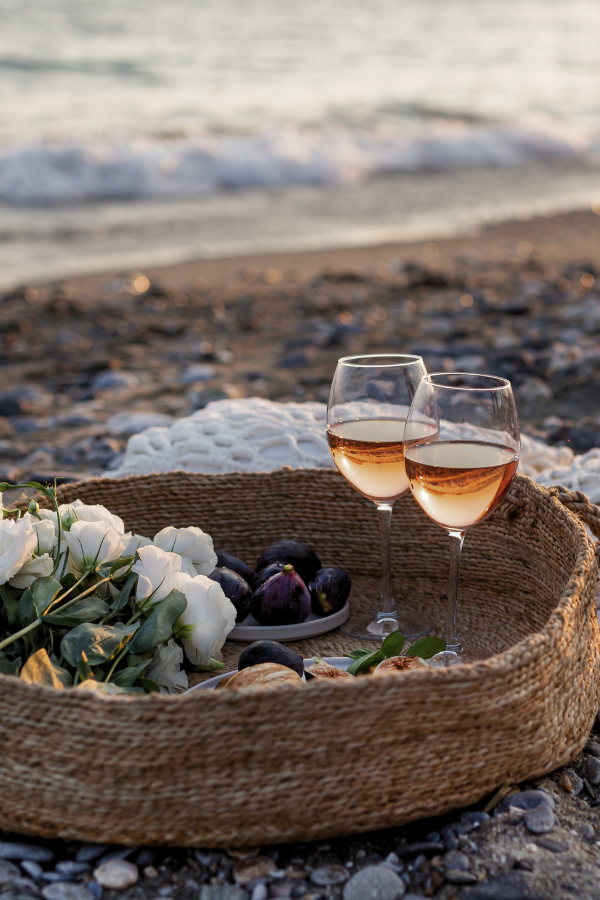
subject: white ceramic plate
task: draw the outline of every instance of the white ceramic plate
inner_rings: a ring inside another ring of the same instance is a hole
[[[320,617],[311,612],[306,620],[300,624],[281,626],[261,626],[250,614],[241,624],[234,626],[227,639],[245,642],[252,642],[258,640],[269,639],[278,641],[285,640],[298,640],[323,634],[333,630],[343,624],[349,618],[349,600],[342,609],[330,616]]]
[[[223,672],[216,676],[208,680],[193,686],[187,692],[203,689],[213,690],[222,679],[232,674],[232,670],[227,672]],[[345,671],[354,660],[348,657],[325,657],[325,662]],[[312,658],[308,658],[303,660],[305,668],[311,665],[316,661]]]

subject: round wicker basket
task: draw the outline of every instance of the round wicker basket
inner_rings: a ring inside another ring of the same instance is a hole
[[[519,476],[499,511],[466,537],[461,575],[460,628],[471,646],[494,653],[484,661],[453,669],[412,670],[403,677],[328,683],[312,682],[303,691],[286,688],[260,695],[195,691],[183,696],[105,697],[32,685],[0,675],[0,827],[9,831],[90,841],[224,847],[312,839],[378,829],[472,803],[501,784],[538,776],[570,760],[582,747],[600,702],[600,646],[593,601],[597,572],[594,550],[581,519],[598,531],[599,513],[582,495],[542,488]],[[201,525],[216,542],[252,563],[269,542],[284,536],[314,545],[324,563],[345,566],[353,577],[352,607],[361,613],[376,600],[379,547],[374,507],[351,490],[337,473],[326,470],[282,470],[276,473],[209,476],[180,473],[84,482],[60,488],[60,500],[103,504],[123,517],[128,528],[151,536],[165,525]],[[442,621],[448,564],[446,535],[422,514],[410,497],[398,502],[391,534],[396,598],[407,608]],[[295,645],[304,654],[339,655],[357,644],[336,632]],[[232,666],[242,645],[227,643],[224,657]]]

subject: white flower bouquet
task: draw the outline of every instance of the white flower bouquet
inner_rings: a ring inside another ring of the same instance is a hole
[[[236,611],[219,584],[209,578],[217,563],[212,538],[197,527],[166,527],[152,538],[125,532],[123,521],[101,505],[86,505],[78,500],[69,505],[57,505],[55,490],[31,481],[16,487],[34,487],[52,501],[53,510],[41,509],[33,499],[24,514],[18,509],[3,508],[0,529],[0,673],[62,689],[71,687],[111,694],[128,694],[158,691],[177,693],[188,688],[187,669],[207,670],[222,668],[221,649],[235,623]],[[0,494],[14,487],[0,482]]]

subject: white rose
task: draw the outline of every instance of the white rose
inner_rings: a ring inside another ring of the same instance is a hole
[[[167,643],[159,644],[146,673],[146,677],[154,681],[169,693],[179,693],[188,688],[188,678],[186,673],[180,669],[183,662],[183,649],[171,638]]]
[[[180,576],[181,564],[181,557],[176,554],[165,551],[153,545],[139,548],[138,552],[140,559],[136,561],[131,569],[139,575],[136,591],[136,599],[138,603],[143,600],[151,597],[153,603],[158,602],[166,597],[177,586],[177,581]]]
[[[150,538],[135,533],[127,532],[123,537],[126,544],[123,556],[133,556],[138,549],[142,547],[151,546],[153,542]]]
[[[195,665],[209,665],[211,657],[221,659],[220,651],[228,634],[234,626],[236,617],[236,610],[231,602],[224,594],[219,584],[202,575],[198,575],[194,578],[182,573],[179,577],[179,588],[187,598],[187,607],[176,625],[185,627],[181,635],[187,657]]]
[[[154,538],[155,545],[166,551],[170,551],[189,558],[193,564],[196,574],[207,575],[211,574],[217,563],[217,558],[211,536],[205,533],[198,527],[177,528],[170,526],[160,531]]]
[[[48,576],[52,574],[54,566],[54,560],[47,552],[42,555],[32,557],[13,577],[9,579],[9,584],[18,589],[24,589],[30,587],[37,578]]]
[[[23,517],[23,521],[25,521],[32,527],[36,534],[37,540],[37,547],[35,551],[37,555],[48,554],[52,551],[57,541],[57,533],[55,525],[50,519],[43,517],[41,521],[27,512]]]
[[[4,584],[18,572],[31,558],[37,546],[37,535],[26,518],[22,516],[20,520],[6,519],[0,520],[0,584]]]
[[[72,524],[70,531],[64,533],[64,537],[68,545],[70,553],[69,561],[75,570],[81,571],[94,568],[100,564],[118,559],[122,554],[124,543],[121,535],[105,519],[95,521],[77,521]]]
[[[124,524],[122,519],[118,516],[112,513],[102,505],[89,505],[83,504],[81,500],[77,500],[67,506],[60,506],[59,509],[62,518],[66,512],[70,511],[72,516],[79,522],[107,522],[120,536],[124,535]]]

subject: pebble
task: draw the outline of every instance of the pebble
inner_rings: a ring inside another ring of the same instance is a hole
[[[344,900],[399,900],[405,895],[405,883],[395,872],[384,866],[367,866],[352,876],[344,886],[343,895]]]
[[[583,838],[590,840],[594,839],[596,836],[596,832],[593,826],[588,823],[584,823],[581,827],[580,832]]]
[[[266,885],[263,883],[259,883],[254,886],[251,896],[251,900],[267,900],[268,893]]]
[[[213,365],[198,363],[189,365],[183,372],[181,376],[181,381],[185,384],[189,384],[202,381],[207,381],[214,378],[216,371]]]
[[[555,840],[548,838],[541,838],[537,841],[537,845],[554,853],[561,853],[567,851],[569,847],[568,843]]]
[[[1,859],[0,864],[0,885],[6,884],[21,876],[20,870],[15,864]]]
[[[444,863],[447,869],[467,871],[471,868],[471,862],[468,856],[462,852],[456,851],[449,851],[444,856]]]
[[[86,886],[67,882],[59,882],[61,883],[50,884],[42,889],[42,894],[45,900],[94,900],[93,896]]]
[[[539,806],[545,806],[554,809],[554,801],[548,793],[540,790],[526,790],[508,796],[501,801],[496,807],[494,811],[495,817],[512,809],[510,808],[524,811],[531,810]]]
[[[290,882],[279,882],[271,885],[269,888],[269,898],[289,898],[292,896],[292,892],[295,886]]]
[[[158,877],[159,873],[157,869],[153,866],[150,865],[143,868],[143,876],[149,879],[154,879]]]
[[[129,887],[137,882],[139,878],[139,871],[137,866],[133,863],[124,859],[114,859],[101,863],[94,871],[94,877],[99,884],[108,889],[119,890]]]
[[[474,884],[478,882],[477,876],[473,873],[458,869],[447,869],[444,876],[446,881],[452,884]]]
[[[338,865],[332,865],[316,868],[310,875],[310,881],[317,886],[325,886],[341,884],[348,879],[348,872],[345,867]]]
[[[92,894],[95,900],[102,900],[103,891],[103,887],[96,881],[91,881],[86,884],[88,889]]]
[[[221,885],[202,885],[200,889],[199,900],[248,900],[249,896],[248,892],[244,889],[238,886],[226,883]]]
[[[54,405],[54,397],[51,392],[39,385],[24,385],[0,392],[0,415],[7,417],[18,416],[32,412],[43,412]]]
[[[551,831],[557,821],[551,808],[541,805],[526,811],[524,815],[524,820],[526,828],[532,833],[537,834],[544,834]]]
[[[490,819],[490,815],[484,811],[464,811],[461,815],[461,823],[470,824],[476,827],[479,826]]]
[[[53,859],[54,853],[48,848],[30,844],[6,842],[0,841],[0,859],[30,860],[36,862],[48,862]]]
[[[259,856],[244,860],[237,862],[233,870],[233,876],[235,881],[241,885],[245,885],[257,878],[266,878],[272,875],[277,869],[275,862],[266,856]]]
[[[170,427],[175,421],[174,417],[166,414],[154,412],[141,412],[129,411],[127,412],[119,412],[109,417],[105,422],[105,426],[110,433],[121,436],[129,436],[140,433],[148,428],[155,427]]]
[[[75,877],[83,874],[91,870],[91,866],[87,862],[79,861],[66,860],[57,863],[55,867],[56,871],[61,873],[70,877]]]
[[[96,375],[92,381],[91,386],[91,391],[94,396],[105,391],[111,391],[129,389],[133,389],[139,385],[139,379],[134,373],[122,370],[114,370],[110,369],[101,372]]]
[[[529,900],[531,895],[526,886],[523,876],[517,872],[511,872],[501,877],[486,883],[480,884],[473,888],[469,893],[469,900]]]
[[[91,862],[97,859],[105,853],[109,846],[105,844],[83,843],[77,851],[75,858],[77,862]]]
[[[155,861],[155,853],[149,848],[143,848],[140,852],[135,859],[135,864],[139,867],[152,866]]]
[[[41,878],[45,881],[52,883],[70,881],[69,876],[60,873],[55,871],[42,872]]]
[[[430,855],[444,852],[445,848],[444,844],[440,842],[419,842],[411,844],[401,844],[397,847],[396,852],[399,858],[403,858],[407,857],[416,856],[422,853]]]
[[[568,778],[571,785],[571,792],[573,796],[578,796],[584,788],[584,784],[583,780],[578,773],[571,769],[568,769],[563,772]]]
[[[600,760],[594,756],[590,756],[586,758],[581,767],[581,771],[583,776],[588,782],[594,786],[600,784]]]
[[[32,878],[37,879],[41,877],[44,873],[42,866],[37,862],[29,860],[25,860],[20,863],[22,869]]]
[[[12,890],[27,892],[33,894],[38,898],[41,894],[38,885],[30,879],[21,877],[15,879],[11,884]]]

